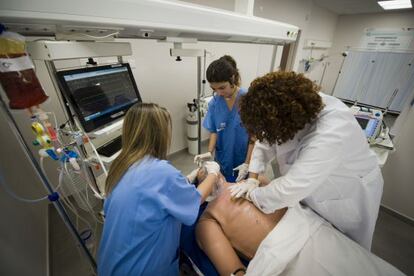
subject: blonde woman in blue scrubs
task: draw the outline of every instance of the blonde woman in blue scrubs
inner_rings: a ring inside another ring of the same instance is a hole
[[[104,204],[105,222],[98,254],[98,274],[102,276],[109,275],[113,276],[138,275],[179,275],[178,258],[179,239],[182,224],[189,225],[193,224],[197,217],[200,205],[211,192],[220,168],[216,162],[206,162],[205,166],[209,176],[196,188],[188,183],[187,179],[176,169],[165,160],[171,140],[171,119],[167,110],[155,104],[140,103],[133,106],[128,112],[124,121],[122,141],[122,150],[111,166],[105,188],[107,196]]]

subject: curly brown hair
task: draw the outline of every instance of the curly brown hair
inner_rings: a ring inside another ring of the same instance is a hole
[[[241,119],[249,134],[261,141],[265,140],[270,144],[282,144],[293,138],[298,131],[304,128],[306,124],[312,122],[318,115],[324,106],[322,99],[318,93],[320,88],[310,80],[303,75],[292,72],[279,71],[266,74],[265,76],[257,78],[252,82],[245,96],[242,97],[240,104],[240,113]]]

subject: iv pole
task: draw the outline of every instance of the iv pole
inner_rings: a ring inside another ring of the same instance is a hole
[[[339,78],[341,73],[342,73],[342,69],[346,58],[348,54],[349,53],[345,51],[345,52],[342,53],[343,59],[342,59],[339,71],[332,90],[332,95],[336,94],[335,93],[335,89]]]
[[[3,99],[2,95],[0,95],[0,102],[1,108],[6,117],[7,122],[17,139],[25,154],[30,160],[44,187],[49,194],[48,197],[49,201],[53,204],[57,211],[60,216],[72,235],[80,246],[84,254],[87,258],[95,274],[97,265],[95,260],[89,251],[81,237],[77,231],[75,227],[59,199],[59,194],[53,190],[53,189],[47,178],[43,173],[36,159],[27,144],[23,137],[23,136],[18,127],[17,124]]]

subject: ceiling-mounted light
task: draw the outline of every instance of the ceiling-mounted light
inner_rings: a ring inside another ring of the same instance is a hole
[[[391,0],[389,1],[378,1],[378,4],[385,10],[403,9],[412,8],[411,0]]]

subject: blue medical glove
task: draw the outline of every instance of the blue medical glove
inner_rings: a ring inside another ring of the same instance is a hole
[[[260,181],[254,178],[248,178],[248,179],[242,182],[233,185],[228,188],[229,189],[231,193],[231,197],[236,198],[244,197],[245,198],[250,201],[251,201],[250,197],[250,193],[259,186],[260,182]]]
[[[236,179],[236,183],[237,182],[241,181],[245,179],[249,172],[248,170],[249,168],[249,164],[245,163],[242,164],[233,169],[233,171],[239,171],[238,176]]]

